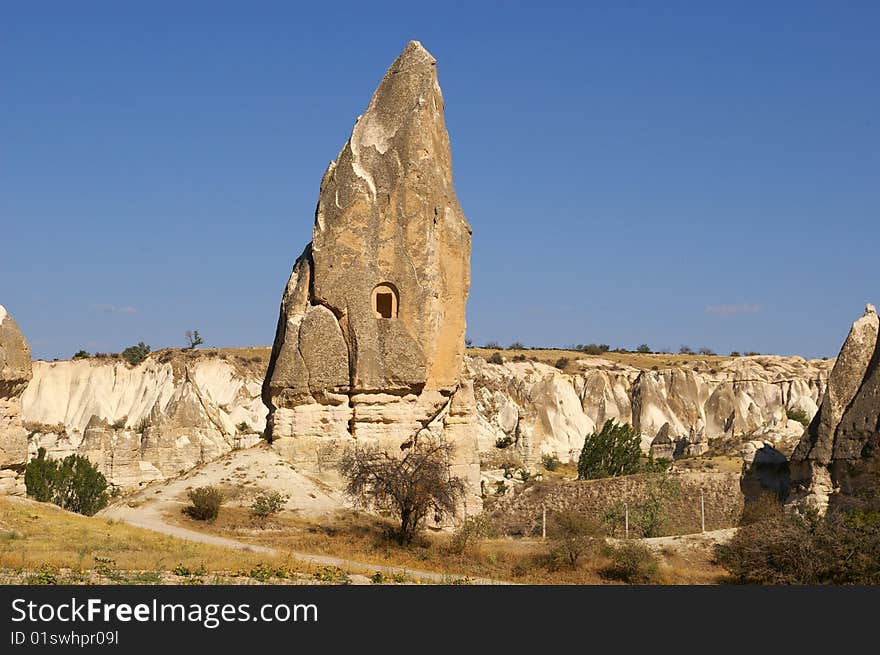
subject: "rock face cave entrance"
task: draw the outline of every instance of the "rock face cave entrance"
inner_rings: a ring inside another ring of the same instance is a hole
[[[372,293],[372,306],[375,318],[397,318],[398,314],[398,293],[396,287],[388,283],[384,283],[376,286]]]

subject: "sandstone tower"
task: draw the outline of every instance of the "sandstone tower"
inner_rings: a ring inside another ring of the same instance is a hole
[[[880,359],[880,320],[873,305],[868,304],[864,315],[854,322],[830,375],[826,391],[818,411],[804,433],[790,460],[793,491],[788,501],[825,511],[830,503],[844,496],[856,494],[880,465]]]
[[[332,466],[345,447],[359,441],[397,450],[425,430],[456,444],[455,474],[465,478],[473,491],[469,506],[479,504],[479,471],[474,437],[467,425],[476,423],[472,389],[461,376],[465,328],[465,308],[470,279],[471,229],[462,212],[453,187],[450,148],[434,58],[414,40],[391,65],[336,160],[328,166],[321,183],[312,241],[297,260],[285,290],[272,355],[263,388],[263,400],[269,409],[268,426],[277,447],[296,464],[316,474],[333,478]]]

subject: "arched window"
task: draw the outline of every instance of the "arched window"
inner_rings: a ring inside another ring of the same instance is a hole
[[[373,289],[372,296],[372,306],[375,318],[397,318],[399,298],[397,289],[391,283],[383,283],[378,285]]]

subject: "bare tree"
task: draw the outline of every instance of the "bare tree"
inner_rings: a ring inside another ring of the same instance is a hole
[[[416,439],[401,457],[373,447],[356,447],[348,449],[341,458],[340,471],[347,481],[346,494],[360,507],[373,507],[394,513],[399,520],[398,540],[402,543],[410,543],[423,526],[427,516],[432,512],[438,521],[447,515],[454,515],[458,504],[464,498],[465,488],[462,479],[449,475],[449,466],[454,448],[451,444],[430,439]]]

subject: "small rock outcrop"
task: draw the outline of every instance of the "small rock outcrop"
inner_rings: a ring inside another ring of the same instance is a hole
[[[303,469],[322,476],[333,476],[332,465],[353,440],[397,449],[426,430],[455,443],[457,460],[452,467],[472,485],[472,502],[478,504],[479,475],[474,440],[467,427],[476,421],[472,387],[461,376],[464,349],[465,307],[470,281],[471,230],[458,203],[453,186],[451,157],[434,57],[414,40],[391,65],[344,147],[323,175],[311,242],[297,260],[283,296],[273,351],[263,388],[263,399],[269,410],[268,427],[277,448]]]
[[[17,325],[4,307],[0,304],[0,495],[7,494],[23,495],[24,489],[23,478],[20,474],[27,462],[28,450],[27,432],[23,427],[21,413],[21,397],[32,377],[31,356],[28,344]]]
[[[880,454],[880,341],[878,337],[880,322],[875,307],[869,304],[863,316],[854,322],[828,380],[827,389],[820,406],[791,457],[793,492],[791,501],[824,511],[835,495],[852,495],[858,491],[864,476]]]
[[[28,344],[17,325],[4,307],[0,304],[0,469],[21,468],[27,463],[27,433],[23,427],[21,416],[21,397],[32,377],[31,356]]]

